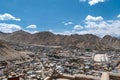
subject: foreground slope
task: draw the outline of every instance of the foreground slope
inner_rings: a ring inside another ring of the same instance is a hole
[[[20,53],[16,51],[8,46],[5,42],[1,41],[0,42],[0,61],[9,60],[16,59],[20,59],[18,58],[23,57],[19,54]]]

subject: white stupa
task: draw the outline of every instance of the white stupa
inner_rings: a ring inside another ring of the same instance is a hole
[[[109,62],[109,60],[108,55],[106,54],[96,54],[93,56],[93,60],[96,62],[99,62],[104,63],[102,62],[107,63]]]

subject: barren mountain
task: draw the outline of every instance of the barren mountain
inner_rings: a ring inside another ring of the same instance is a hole
[[[20,30],[12,33],[10,33],[6,35],[5,34],[3,39],[7,41],[18,43],[18,42],[21,43],[29,43],[31,38],[32,33],[31,35],[30,33]]]
[[[110,36],[111,35],[107,35],[105,36],[100,40],[100,44],[103,44],[105,48],[114,48],[112,49],[116,48],[114,49],[120,49],[120,40],[118,38]]]
[[[104,36],[103,38],[99,38],[98,36],[90,34],[82,35],[75,34],[71,35],[57,35],[50,32],[41,32],[33,34],[28,33],[24,31],[20,30],[21,31],[17,31],[6,35],[3,36],[5,37],[2,37],[2,40],[5,40],[11,42],[30,44],[45,45],[60,46],[66,47],[81,48],[85,48],[100,49],[110,48],[115,49],[120,49],[120,39],[113,37],[109,35]]]
[[[19,54],[20,53],[16,51],[9,47],[5,42],[1,41],[0,42],[0,61],[9,60],[15,59],[19,59],[19,58],[23,56]]]

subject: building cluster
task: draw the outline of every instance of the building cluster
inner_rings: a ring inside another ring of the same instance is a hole
[[[78,49],[65,49],[61,48],[43,47],[37,47],[37,50],[31,50],[31,52],[25,51],[25,53],[29,56],[28,58],[24,58],[13,60],[1,61],[0,64],[0,80],[7,80],[8,78],[15,77],[20,77],[20,80],[43,80],[47,77],[52,75],[51,74],[55,71],[62,74],[76,75],[81,74],[92,76],[101,77],[101,73],[104,72],[109,72],[113,73],[120,74],[120,52],[118,51],[101,51],[103,52],[95,51],[93,49],[93,51]]]

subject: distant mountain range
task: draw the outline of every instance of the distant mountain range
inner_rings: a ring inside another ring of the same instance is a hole
[[[4,33],[0,31],[0,34],[6,34]]]
[[[20,30],[12,33],[5,34],[1,32],[0,33],[0,38],[1,40],[5,40],[11,42],[18,43],[31,44],[44,45],[61,46],[65,47],[78,48],[83,48],[98,49],[104,49],[108,48],[113,49],[120,49],[120,39],[115,37],[113,37],[109,35],[107,35],[102,38],[99,37],[95,35],[90,34],[80,35],[76,34],[70,35],[59,35],[59,34],[57,35],[50,32],[41,32],[33,34],[31,34],[27,32]]]

